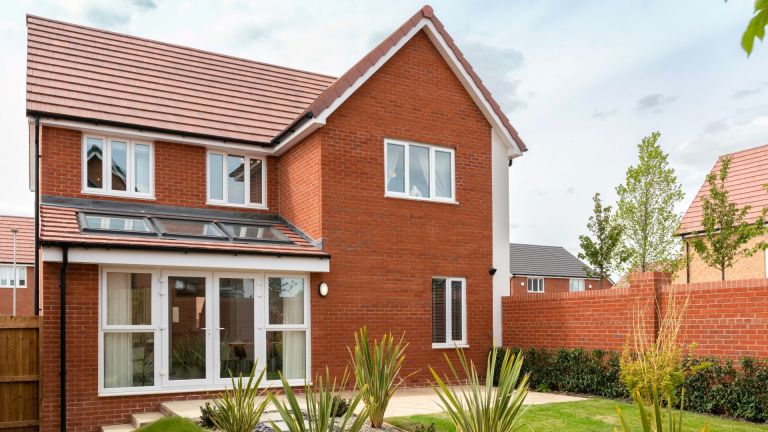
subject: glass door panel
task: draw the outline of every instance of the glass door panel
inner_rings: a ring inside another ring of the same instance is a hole
[[[202,276],[168,276],[167,281],[168,305],[167,313],[168,323],[168,380],[173,381],[195,381],[207,379],[208,349],[207,337],[208,325],[207,278]]]
[[[230,375],[236,377],[240,375],[245,376],[249,375],[256,360],[255,343],[255,314],[255,284],[253,278],[238,278],[220,277],[218,281],[218,303],[219,331],[218,346],[219,354],[218,378],[229,379]]]

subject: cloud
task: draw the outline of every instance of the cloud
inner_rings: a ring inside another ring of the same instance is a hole
[[[742,89],[737,91],[733,93],[732,98],[737,99],[747,97],[753,95],[762,91],[762,88],[758,87],[753,87],[755,88]]]
[[[673,96],[656,93],[647,95],[639,99],[637,103],[637,110],[641,112],[660,113],[663,107],[664,107],[675,101],[677,98]]]
[[[600,120],[616,115],[619,111],[617,108],[607,109],[603,110],[599,110],[595,107],[592,114],[592,118]]]
[[[87,19],[93,24],[98,27],[109,28],[121,27],[129,23],[131,17],[130,13],[125,10],[112,10],[99,6],[92,6],[85,13]]]
[[[156,9],[157,5],[154,0],[131,0],[132,4],[138,8],[138,9],[147,11],[148,10]]]
[[[565,190],[564,194],[569,195],[575,194],[574,193],[576,188],[570,187],[569,188]]]
[[[505,111],[513,111],[525,106],[525,102],[519,94],[519,88],[520,80],[514,77],[514,73],[523,67],[523,54],[515,49],[494,47],[480,42],[461,43],[461,50],[496,100]]]

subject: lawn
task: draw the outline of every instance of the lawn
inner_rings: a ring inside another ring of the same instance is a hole
[[[137,432],[203,432],[206,431],[192,421],[185,418],[177,417],[166,417],[149,424],[139,429]]]
[[[630,428],[634,431],[639,431],[640,423],[639,416],[636,408],[631,404],[602,399],[592,399],[584,401],[559,403],[531,406],[523,417],[523,423],[528,426],[521,429],[523,431],[547,432],[552,431],[611,432],[619,425],[615,408],[620,406]],[[698,432],[704,424],[709,424],[711,432],[722,431],[745,432],[768,432],[768,425],[750,423],[707,415],[689,413],[685,413],[684,420],[684,431]],[[445,414],[435,414],[387,418],[387,422],[407,430],[413,430],[419,424],[426,424],[435,423],[438,432],[456,432]]]

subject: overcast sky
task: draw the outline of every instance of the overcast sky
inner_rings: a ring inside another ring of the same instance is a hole
[[[511,241],[565,246],[574,253],[578,251],[578,239],[591,212],[591,196],[598,191],[611,203],[627,166],[635,160],[635,147],[642,137],[657,129],[687,194],[679,210],[684,211],[718,154],[768,143],[768,44],[758,44],[749,60],[739,48],[739,38],[751,14],[752,0],[626,1],[433,1],[434,10],[495,96],[531,149],[511,167]],[[25,13],[33,14],[224,53],[334,75],[341,74],[420,7],[421,3],[401,1],[275,1],[77,0],[1,2],[0,9],[0,123],[5,137],[0,142],[0,212],[19,214],[33,214],[33,197],[27,186],[27,129],[25,115]]]

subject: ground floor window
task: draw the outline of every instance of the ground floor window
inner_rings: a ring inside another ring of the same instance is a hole
[[[27,285],[26,281],[27,267],[19,265],[16,266],[16,273],[18,277],[14,278],[14,265],[0,265],[0,288],[11,288],[15,286],[17,288],[25,288]]]
[[[585,280],[583,279],[569,279],[569,291],[572,292],[578,292],[585,291]]]
[[[544,278],[527,278],[527,291],[530,293],[544,293]]]
[[[105,394],[146,393],[154,391],[219,389],[228,384],[231,375],[248,375],[255,365],[266,370],[267,381],[279,380],[280,374],[302,385],[308,369],[309,315],[308,275],[302,274],[233,273],[174,270],[145,270],[103,269],[101,277],[100,391]]]
[[[432,281],[432,346],[437,348],[467,345],[466,330],[466,282],[464,278],[434,277]]]

